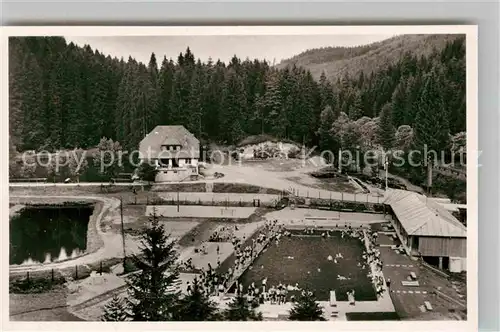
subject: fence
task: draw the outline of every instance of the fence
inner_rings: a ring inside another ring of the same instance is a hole
[[[33,271],[26,271],[20,272],[14,270],[10,271],[9,281],[11,285],[18,288],[27,287],[36,287],[36,285],[42,283],[57,284],[69,280],[77,280],[89,277],[93,271],[94,271],[101,275],[104,273],[109,272],[111,267],[123,262],[123,258],[115,258],[109,260],[97,262],[93,264],[85,265],[75,265],[60,269],[52,269]]]

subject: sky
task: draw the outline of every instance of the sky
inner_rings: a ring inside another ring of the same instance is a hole
[[[152,52],[154,52],[160,65],[163,57],[172,58],[175,62],[180,52],[184,52],[189,46],[196,59],[206,62],[211,57],[213,61],[220,60],[227,63],[234,55],[243,60],[247,58],[252,59],[266,60],[272,64],[291,57],[309,49],[332,46],[354,46],[365,45],[392,37],[394,35],[340,35],[308,35],[294,36],[288,35],[274,36],[270,35],[250,36],[243,35],[233,36],[107,36],[99,37],[65,36],[68,43],[73,42],[79,46],[90,45],[92,49],[113,57],[123,57],[126,62],[130,55],[137,60],[146,64],[148,63]]]

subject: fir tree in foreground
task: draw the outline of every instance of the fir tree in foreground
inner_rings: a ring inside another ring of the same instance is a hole
[[[187,295],[186,295],[180,299],[178,309],[176,315],[176,320],[183,321],[212,321],[219,320],[222,318],[218,310],[217,304],[210,300],[206,294],[200,281],[196,277],[191,284],[190,290]]]
[[[263,320],[262,313],[257,311],[257,302],[250,302],[244,294],[238,294],[233,300],[233,301],[228,304],[228,308],[224,312],[224,316],[225,320],[234,321],[259,321]]]
[[[179,295],[179,291],[174,290],[174,285],[178,278],[179,272],[176,263],[177,254],[174,248],[174,243],[166,233],[162,225],[160,225],[155,210],[151,218],[151,226],[144,231],[141,243],[142,245],[141,254],[132,256],[134,264],[139,268],[140,272],[131,275],[128,282],[129,286],[130,304],[133,320],[138,321],[169,321],[175,319],[175,311],[178,305]]]
[[[301,294],[296,303],[289,313],[289,320],[298,321],[325,321],[323,309],[320,306],[316,301],[314,294],[310,291],[304,290]]]
[[[112,322],[125,321],[128,319],[128,315],[126,306],[123,300],[116,295],[115,295],[108,304],[106,304],[104,308],[104,312],[101,318],[102,321],[108,322]]]

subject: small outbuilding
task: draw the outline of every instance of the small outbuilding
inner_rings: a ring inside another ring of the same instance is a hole
[[[408,255],[421,257],[427,262],[452,272],[466,271],[467,235],[467,228],[445,208],[434,200],[413,192],[401,190],[390,190],[385,194],[384,203],[388,207],[393,217],[393,225],[398,237]]]

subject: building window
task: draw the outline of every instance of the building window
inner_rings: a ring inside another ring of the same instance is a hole
[[[192,159],[189,158],[185,159],[185,164],[191,165],[189,164],[191,164],[191,160]]]

